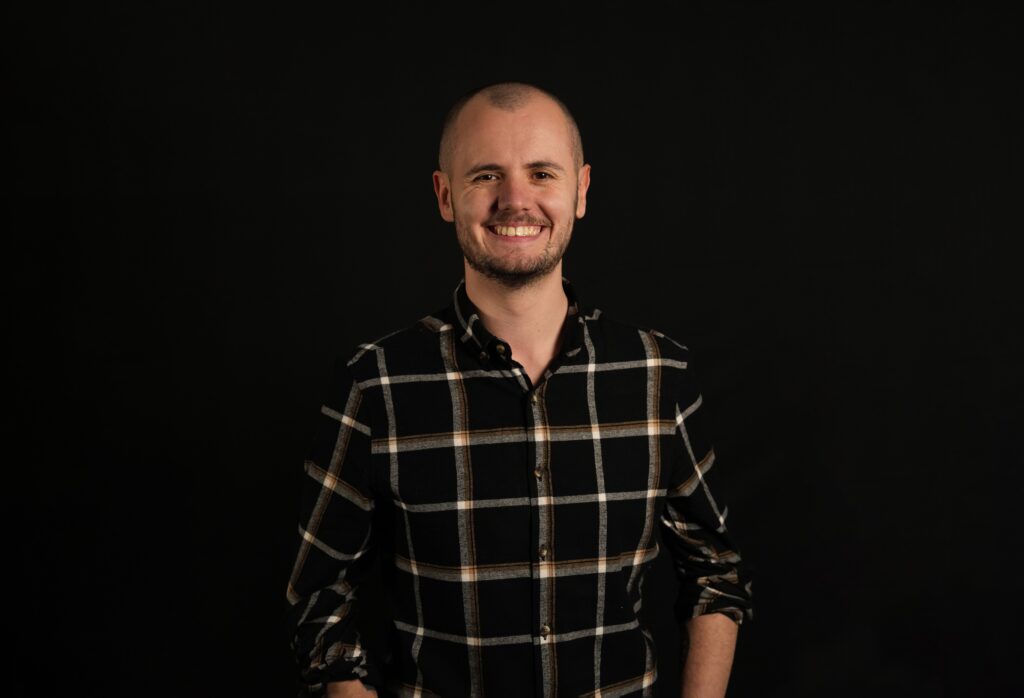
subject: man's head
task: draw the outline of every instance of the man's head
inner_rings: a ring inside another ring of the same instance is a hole
[[[450,110],[443,128],[439,154],[439,170],[434,172],[434,187],[442,217],[456,226],[457,236],[468,267],[511,288],[523,287],[560,268],[561,259],[569,243],[574,221],[585,213],[590,166],[583,163],[582,145],[576,123],[563,103],[545,91],[523,83],[502,83],[481,88],[460,99]]]
[[[456,141],[455,124],[467,103],[478,97],[484,98],[491,106],[508,111],[513,111],[525,105],[531,98],[546,97],[555,103],[562,111],[569,131],[570,145],[572,149],[574,166],[577,171],[584,165],[584,156],[580,132],[574,117],[566,105],[556,96],[541,88],[521,82],[503,82],[478,88],[460,97],[449,110],[442,125],[439,153],[439,170],[451,174],[452,157]]]

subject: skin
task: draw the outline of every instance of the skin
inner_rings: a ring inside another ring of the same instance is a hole
[[[712,613],[689,619],[686,623],[690,647],[684,663],[681,684],[681,694],[683,698],[721,698],[725,696],[734,655],[739,626],[730,618],[720,613]]]
[[[479,310],[483,324],[491,333],[509,343],[514,359],[521,363],[534,385],[560,349],[558,342],[569,304],[561,284],[562,259],[571,238],[574,222],[585,214],[591,167],[588,163],[576,169],[565,115],[554,101],[539,93],[511,113],[491,106],[480,94],[468,102],[456,122],[456,141],[449,173],[437,169],[432,176],[441,218],[454,224],[458,241],[463,253],[467,293]],[[710,614],[686,622],[691,644],[683,671],[683,698],[717,698],[725,695],[737,634],[737,625],[723,614]],[[500,224],[539,225],[542,230],[533,239],[512,241],[496,236],[488,227]],[[328,698],[353,698],[378,695],[359,680],[329,683]]]
[[[378,696],[377,692],[365,686],[359,679],[347,681],[328,683],[326,692],[327,698],[358,698],[368,696]]]

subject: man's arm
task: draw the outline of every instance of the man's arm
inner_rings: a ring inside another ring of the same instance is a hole
[[[732,665],[739,624],[726,615],[718,613],[712,613],[692,618],[686,622],[686,628],[689,638],[689,649],[684,663],[681,683],[682,689],[682,698],[724,698]]]
[[[330,683],[348,684],[349,690],[362,688],[361,680],[369,675],[370,666],[356,628],[354,611],[358,586],[370,569],[374,544],[372,520],[375,506],[371,473],[371,436],[369,403],[345,360],[339,357],[305,463],[305,474],[301,486],[298,549],[287,591],[292,646],[307,696],[324,697]]]
[[[726,524],[728,509],[714,450],[711,443],[702,396],[695,379],[689,350],[673,340],[664,345],[666,354],[683,364],[684,368],[675,372],[672,388],[675,401],[676,441],[671,456],[671,476],[659,521],[664,544],[670,554],[680,585],[675,614],[680,623],[685,622],[690,636],[690,649],[684,665],[683,684],[685,698],[724,695],[730,672],[739,624],[752,616],[751,575],[741,558]]]
[[[377,696],[377,692],[369,688],[364,684],[359,679],[340,682],[330,682],[327,686],[326,698],[361,698],[369,696]]]

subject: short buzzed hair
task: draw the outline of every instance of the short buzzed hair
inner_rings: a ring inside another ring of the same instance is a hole
[[[500,82],[486,85],[474,89],[460,97],[449,110],[442,125],[438,161],[440,170],[449,175],[455,143],[455,122],[468,102],[479,94],[485,97],[490,105],[506,111],[513,111],[522,107],[532,98],[538,94],[548,97],[558,105],[565,116],[570,138],[570,146],[576,171],[583,167],[584,159],[582,141],[576,120],[564,102],[548,91],[531,84],[520,82]]]

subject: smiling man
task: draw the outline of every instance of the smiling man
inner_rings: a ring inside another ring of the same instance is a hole
[[[455,223],[457,236],[470,274],[486,276],[497,289],[518,289],[546,280],[556,296],[562,294],[559,274],[553,274],[568,246],[575,218],[584,216],[591,167],[583,163],[582,144],[576,124],[566,110],[550,98],[539,98],[520,88],[507,88],[455,105],[443,134],[439,158],[441,170],[434,172],[434,186],[444,220]]]
[[[500,83],[476,90],[454,104],[444,123],[434,188],[442,218],[454,224],[466,267],[448,305],[393,333],[361,345],[338,362],[305,467],[297,556],[287,591],[304,695],[517,696],[654,696],[658,679],[655,642],[641,620],[644,576],[663,545],[671,556],[681,587],[673,612],[690,634],[682,680],[683,696],[723,696],[726,690],[739,623],[751,616],[751,582],[726,526],[726,508],[687,347],[658,331],[614,320],[583,302],[561,270],[575,220],[584,216],[590,179],[577,124],[563,102],[541,89],[521,83]],[[354,608],[375,551],[386,567],[393,610],[389,650],[383,657],[368,656],[356,627]]]

